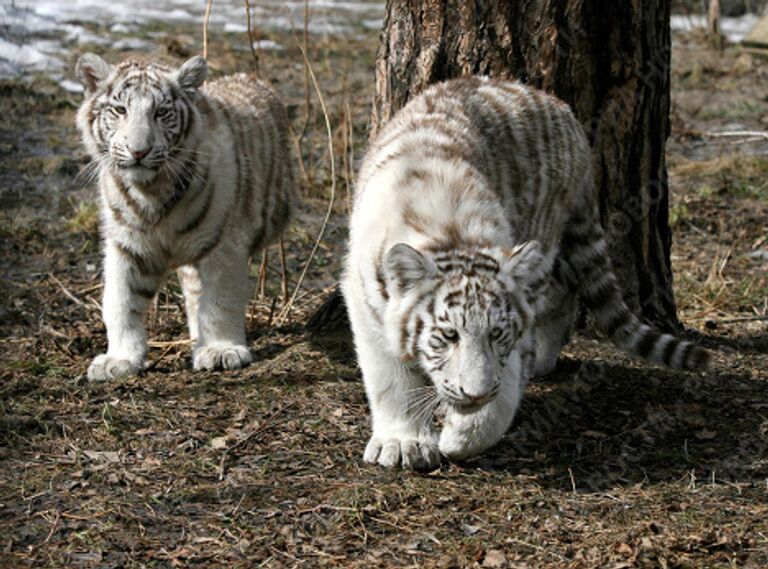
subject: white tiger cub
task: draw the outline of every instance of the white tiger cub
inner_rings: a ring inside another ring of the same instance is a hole
[[[177,268],[184,294],[190,334],[194,344],[193,363],[196,370],[237,369],[253,361],[245,339],[245,311],[249,296],[248,258],[285,230],[299,197],[295,188],[286,114],[276,94],[267,84],[241,73],[206,83],[207,65],[202,57],[194,57],[176,70],[156,61],[127,60],[113,67],[94,54],[84,54],[77,63],[76,74],[85,86],[86,96],[77,116],[77,125],[98,174],[101,202],[101,226],[104,242],[104,274],[103,317],[107,328],[108,351],[94,359],[88,370],[89,379],[102,380],[141,372],[147,359],[147,342],[144,320],[149,305],[168,270]]]
[[[371,412],[373,433],[363,455],[366,462],[417,469],[435,468],[442,454],[455,460],[472,456],[497,443],[511,424],[529,378],[551,371],[573,325],[578,296],[590,307],[599,328],[620,347],[654,361],[685,370],[706,369],[710,357],[704,350],[641,323],[627,308],[611,268],[600,223],[591,167],[592,156],[584,131],[564,102],[518,83],[479,78],[462,78],[433,86],[407,104],[375,138],[362,164],[351,219],[349,251],[342,285]],[[435,432],[431,415],[439,403],[446,412],[441,433]]]

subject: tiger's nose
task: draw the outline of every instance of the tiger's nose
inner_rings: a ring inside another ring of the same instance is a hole
[[[132,157],[136,160],[140,160],[149,154],[151,148],[140,149],[136,149],[129,147],[127,147]]]
[[[471,402],[474,403],[484,400],[488,398],[492,391],[493,390],[489,390],[481,393],[470,393],[465,391],[463,387],[460,387],[460,391],[463,397],[464,397]]]

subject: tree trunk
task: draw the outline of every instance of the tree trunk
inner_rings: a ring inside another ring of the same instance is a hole
[[[602,221],[608,233],[610,253],[628,303],[646,319],[667,330],[679,327],[672,290],[669,254],[668,197],[665,146],[669,130],[670,0],[590,0],[389,0],[376,66],[376,88],[372,135],[411,98],[432,83],[470,73],[517,79],[552,93],[568,103],[586,129],[593,147],[595,180],[600,196]]]

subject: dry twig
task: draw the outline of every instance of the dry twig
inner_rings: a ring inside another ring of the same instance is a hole
[[[313,85],[319,100],[326,126],[330,164],[330,170],[331,182],[329,202],[320,231],[309,256],[303,268],[291,297],[279,314],[277,320],[278,325],[283,323],[287,317],[298,295],[309,268],[315,257],[328,225],[335,201],[336,183],[336,169],[333,142],[333,133],[326,104],[315,74],[310,62],[304,45],[300,43],[292,18],[288,9],[288,17],[294,37],[300,49]]]
[[[260,60],[259,55],[256,51],[254,44],[255,43],[253,33],[251,18],[251,7],[250,0],[244,0],[246,11],[246,23],[247,23],[249,43],[255,67],[255,72],[258,76],[260,73],[259,64]]]
[[[209,24],[212,7],[213,0],[207,0],[206,8],[205,12],[203,30],[203,58],[207,60],[208,58],[209,34]]]

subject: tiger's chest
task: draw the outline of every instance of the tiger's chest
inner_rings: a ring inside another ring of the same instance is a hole
[[[168,191],[169,195],[157,200],[147,199],[132,188],[125,189],[114,183],[108,183],[102,189],[105,222],[104,227],[105,237],[115,240],[153,261],[154,265],[173,268],[198,262],[226,237],[227,227],[232,225],[231,197],[232,189],[226,184],[222,184],[211,178],[197,178],[178,196]]]

